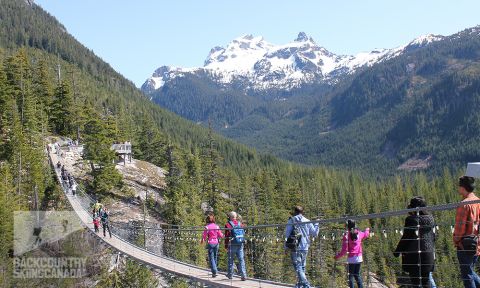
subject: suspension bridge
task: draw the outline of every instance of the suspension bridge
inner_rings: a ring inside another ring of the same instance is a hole
[[[81,198],[72,195],[65,186],[62,181],[60,169],[54,166],[56,176],[63,189],[65,195],[73,209],[77,214],[84,226],[88,228],[91,233],[99,238],[114,249],[141,263],[160,270],[177,275],[184,278],[190,279],[196,282],[203,283],[212,287],[263,287],[267,288],[272,287],[292,287],[292,285],[277,283],[272,281],[248,278],[243,282],[240,277],[234,277],[230,279],[220,276],[216,278],[211,278],[210,270],[164,257],[155,254],[140,247],[126,241],[113,232],[111,238],[105,237],[100,237],[94,230],[91,214],[89,208],[92,204],[89,200],[89,205],[82,205]],[[64,159],[55,153],[49,152],[51,163],[62,163]]]
[[[100,237],[94,230],[90,209],[94,200],[84,191],[78,191],[76,196],[71,195],[61,179],[61,170],[52,164],[57,162],[64,163],[61,156],[50,151],[49,156],[57,178],[63,188],[66,197],[83,224],[89,231],[115,250],[137,261],[146,265],[210,287],[295,287],[293,284],[283,283],[282,279],[295,278],[293,270],[289,262],[284,265],[285,269],[281,271],[268,270],[271,255],[281,255],[283,251],[284,234],[285,224],[258,225],[248,228],[248,238],[245,245],[247,262],[252,266],[263,264],[262,269],[266,269],[261,275],[241,281],[240,277],[234,277],[230,279],[221,275],[215,278],[211,277],[210,270],[196,265],[176,260],[162,251],[163,247],[159,249],[147,249],[147,244],[142,247],[125,237],[126,233],[132,229],[137,228],[150,230],[150,235],[154,234],[161,237],[162,245],[169,245],[175,247],[176,241],[188,242],[192,245],[198,244],[203,227],[184,228],[180,227],[172,228],[138,226],[123,223],[112,223],[112,237]],[[333,255],[326,256],[322,251],[328,249],[338,251],[340,244],[338,244],[344,232],[344,228],[334,228],[330,227],[326,230],[322,230],[317,239],[313,238],[307,265],[309,277],[313,277],[322,283],[328,282],[328,287],[335,287],[345,285],[347,277],[340,276],[347,270],[341,267],[345,264],[332,261]],[[392,255],[374,253],[370,256],[365,255],[363,276],[366,280],[365,287],[378,288],[394,287],[409,277],[400,273],[400,262],[391,261]],[[453,222],[443,223],[437,223],[434,230],[438,234],[443,231],[445,239],[450,239],[453,231],[454,209],[466,203],[454,203],[449,204],[356,216],[347,218],[358,220],[380,220],[395,217],[404,217],[410,212],[417,212],[421,210],[427,210],[433,213],[447,213]],[[391,250],[387,242],[392,241],[396,242],[404,234],[400,223],[398,227],[379,226],[371,231],[371,240],[365,243],[364,251],[368,251],[370,246],[381,245],[381,251]],[[437,256],[445,262],[435,264],[438,270],[443,271],[444,268],[450,270],[458,266],[458,262],[444,249],[435,249]],[[373,267],[378,268],[379,265],[390,265],[390,271],[400,274],[395,276],[374,274]],[[347,217],[314,221],[325,227],[331,224],[345,223]],[[461,278],[452,280],[461,284]],[[444,276],[438,272],[439,278]],[[440,287],[455,287],[453,286],[436,286]],[[378,260],[383,263],[373,263]],[[397,224],[403,221],[398,219]],[[343,282],[339,282],[343,278]]]

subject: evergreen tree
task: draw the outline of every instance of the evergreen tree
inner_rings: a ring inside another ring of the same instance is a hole
[[[94,176],[93,187],[95,192],[104,194],[110,192],[113,188],[121,185],[121,176],[115,168],[115,152],[110,148],[114,141],[109,137],[112,133],[96,113],[91,111],[91,116],[85,126],[85,145],[84,158],[90,162],[93,178]]]
[[[225,191],[221,181],[222,176],[219,167],[221,159],[220,158],[216,141],[213,136],[213,131],[210,126],[207,138],[208,139],[202,154],[203,182],[203,192],[206,202],[213,212],[218,214],[219,210],[226,205],[223,196],[220,194],[222,190]]]
[[[166,144],[167,142],[165,138],[159,131],[155,126],[151,119],[144,116],[137,127],[138,131],[136,137],[135,154],[139,158],[150,162],[158,166],[163,167],[167,167],[166,149],[167,145]]]
[[[65,82],[61,81],[57,86],[55,90],[51,110],[51,120],[53,128],[53,131],[61,135],[69,136],[73,135],[75,121],[73,107],[74,109],[74,104],[69,85]]]
[[[125,268],[120,278],[122,288],[154,288],[158,287],[159,282],[158,281],[150,270],[144,266],[137,263],[131,260],[127,260]]]
[[[166,150],[168,165],[168,173],[166,176],[166,190],[164,194],[166,203],[165,206],[165,216],[169,221],[169,223],[176,225],[184,225],[188,219],[187,210],[189,200],[185,193],[188,189],[188,185],[184,177],[182,158],[179,151],[172,145],[168,145]]]
[[[53,95],[51,81],[48,74],[46,61],[40,59],[36,67],[34,67],[33,86],[33,93],[36,97],[36,110],[38,121],[40,122],[39,126],[42,137],[44,137],[49,129],[49,121],[50,111],[52,107]]]

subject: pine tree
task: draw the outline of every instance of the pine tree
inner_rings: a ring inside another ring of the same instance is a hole
[[[46,60],[40,59],[39,63],[34,69],[33,81],[33,85],[32,89],[36,99],[36,108],[37,118],[39,122],[40,133],[42,138],[45,138],[46,134],[49,130],[49,125],[50,111],[53,99],[53,95],[51,83],[48,74]]]
[[[74,131],[75,115],[73,110],[74,104],[69,85],[65,82],[61,81],[57,86],[55,90],[51,110],[51,120],[53,128],[53,131],[61,135],[68,136],[72,136]]]
[[[227,205],[225,199],[224,200],[225,195],[222,196],[221,193],[226,191],[225,185],[222,181],[222,177],[225,177],[221,174],[220,167],[220,163],[221,159],[218,150],[217,143],[213,136],[213,131],[210,126],[207,137],[207,142],[202,152],[203,187],[202,188],[204,198],[209,207],[214,213],[219,214],[218,211],[224,211],[225,206]]]
[[[136,137],[136,141],[137,145],[134,145],[135,150],[135,154],[138,155],[138,158],[143,160],[148,161],[158,166],[163,167],[167,167],[166,148],[166,139],[158,130],[155,126],[150,118],[143,117],[138,126],[138,131]]]
[[[165,206],[165,215],[171,224],[178,225],[183,225],[188,218],[186,212],[188,205],[188,199],[185,195],[186,184],[182,167],[183,165],[181,155],[173,145],[168,145],[166,150],[168,165],[168,173],[166,176],[166,190],[164,194],[166,203]]]
[[[12,262],[10,259],[13,249],[13,212],[18,209],[18,197],[15,192],[13,184],[13,180],[8,163],[4,161],[0,161],[0,219],[3,219],[0,222],[0,270],[4,271],[4,275],[9,275],[12,271]],[[0,286],[5,287],[11,286],[9,282],[9,277],[0,277]]]
[[[111,146],[113,143],[113,139],[108,136],[112,135],[107,126],[100,120],[100,116],[94,112],[90,111],[90,117],[85,126],[85,145],[84,158],[90,161],[92,172],[92,176],[94,177],[93,186],[96,193],[104,194],[110,192],[113,188],[121,185],[122,178],[118,171],[115,168],[115,152],[111,150]]]
[[[124,288],[154,288],[158,287],[159,282],[158,281],[150,270],[146,267],[142,265],[138,264],[132,260],[127,260],[125,267],[125,269],[121,275],[120,279],[121,287]]]

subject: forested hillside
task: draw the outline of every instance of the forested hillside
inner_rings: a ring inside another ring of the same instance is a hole
[[[11,250],[13,246],[13,210],[61,209],[58,188],[51,175],[45,153],[46,136],[72,137],[85,144],[85,156],[92,164],[92,183],[84,183],[88,193],[103,199],[112,197],[111,190],[121,191],[122,182],[112,164],[113,154],[109,149],[111,142],[130,140],[135,150],[134,157],[149,161],[168,170],[167,187],[162,192],[166,202],[155,209],[168,223],[187,226],[203,224],[202,204],[212,209],[222,222],[226,211],[237,210],[248,225],[286,222],[293,205],[304,205],[308,217],[337,217],[341,215],[355,215],[404,208],[411,195],[424,195],[430,204],[456,201],[452,172],[446,170],[441,177],[429,179],[423,174],[399,176],[378,181],[374,175],[365,178],[356,171],[347,172],[316,167],[306,167],[277,159],[272,156],[261,154],[214,134],[210,130],[182,119],[150,102],[129,82],[71,37],[59,23],[38,7],[19,0],[1,0],[0,19],[2,23],[0,62],[0,217],[0,268],[7,277],[0,279],[2,286],[31,285],[28,281],[11,279]],[[256,277],[275,277],[275,280],[293,281],[293,274],[280,274],[288,260],[282,253],[276,253],[265,243],[258,243],[256,251],[270,261],[248,263],[249,275]],[[367,253],[376,260],[371,267],[379,275],[395,276],[397,272],[391,264],[399,261],[389,254],[395,240],[393,238],[384,243],[372,242]],[[203,248],[196,243],[178,245],[171,256],[200,265],[205,265]],[[452,263],[453,256],[450,235],[444,234],[440,242],[445,253],[438,261]],[[457,287],[456,272],[451,270],[440,273],[437,281],[447,287]],[[116,272],[89,275],[107,287],[120,276]],[[401,227],[402,219],[381,220],[362,223],[380,229],[386,225]],[[329,245],[321,252],[326,262],[315,264],[318,269],[323,265],[333,266],[334,245]],[[439,221],[451,223],[453,215],[447,213],[439,216]],[[146,268],[131,267],[131,275],[140,270],[151,276]],[[34,205],[35,190],[43,206]],[[322,284],[325,279],[317,275],[315,283]],[[276,271],[271,276],[265,271]]]

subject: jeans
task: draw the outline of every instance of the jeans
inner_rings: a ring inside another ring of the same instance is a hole
[[[110,228],[108,222],[106,223],[102,223],[103,232],[103,236],[106,237],[106,231],[108,228],[108,232],[111,239],[111,233]]]
[[[359,288],[363,288],[363,284],[360,270],[361,266],[361,263],[354,263],[356,264],[351,263],[349,264],[348,265],[349,287],[352,288],[354,288],[354,281],[355,279],[358,287]]]
[[[464,284],[464,288],[480,288],[480,278],[474,270],[475,265],[478,259],[478,256],[473,255],[468,251],[457,250],[457,255],[460,267],[461,276]]]
[[[238,258],[241,271],[239,271],[242,277],[247,277],[245,264],[244,257],[243,244],[237,245],[239,244],[230,244],[228,250],[228,268],[227,275],[228,277],[232,277],[233,273],[233,267],[235,254],[237,258]]]
[[[416,270],[414,270],[410,272],[409,271],[409,275],[411,283],[411,287],[415,287],[430,288],[430,272],[426,271],[420,271],[420,269]]]
[[[211,269],[212,275],[216,275],[217,274],[217,270],[218,256],[219,244],[208,244],[207,246],[208,252],[208,256],[209,262]]]
[[[308,251],[307,250],[303,250],[301,251],[292,251],[291,254],[291,260],[297,276],[297,283],[296,287],[309,288],[310,284],[307,279],[305,274],[306,262],[307,255]]]
[[[429,275],[430,288],[437,288],[436,284],[433,277],[433,273],[431,271]]]

